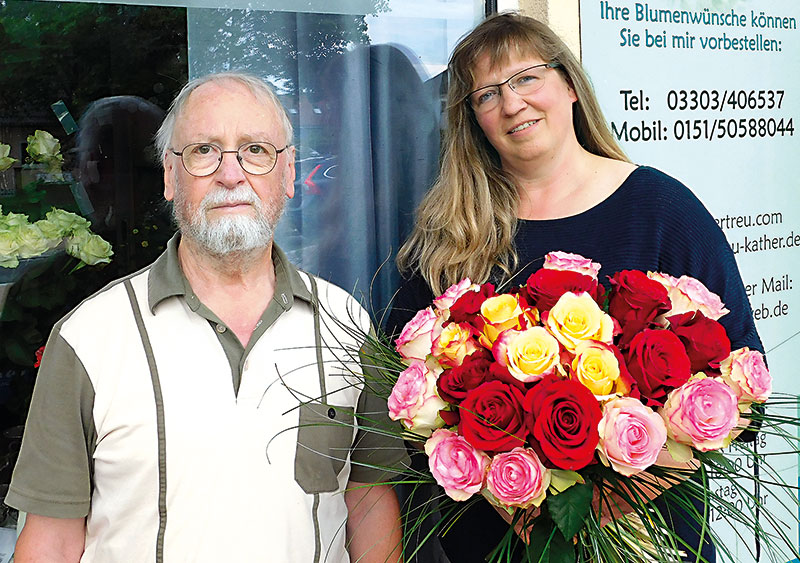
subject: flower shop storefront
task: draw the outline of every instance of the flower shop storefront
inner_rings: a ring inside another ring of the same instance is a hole
[[[398,282],[390,261],[411,224],[412,212],[437,170],[447,57],[455,42],[486,13],[483,0],[444,1],[354,0],[304,2],[302,12],[289,0],[264,0],[256,3],[207,1],[128,3],[1,0],[0,5],[0,337],[0,499],[5,495],[18,450],[39,358],[53,324],[79,302],[117,277],[133,272],[157,258],[174,231],[170,209],[164,204],[162,172],[151,141],[173,97],[189,78],[216,71],[241,68],[269,79],[293,121],[297,154],[296,197],[289,203],[275,238],[296,264],[363,294],[379,314]],[[4,512],[2,525],[12,526],[15,515]]]

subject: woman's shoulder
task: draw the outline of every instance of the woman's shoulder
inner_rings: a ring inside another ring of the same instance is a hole
[[[391,308],[383,323],[385,331],[389,334],[398,334],[404,325],[420,310],[430,305],[434,298],[432,290],[421,274],[415,270],[404,274],[397,290],[393,296],[390,304]]]
[[[635,168],[625,180],[616,193],[619,202],[638,207],[643,211],[650,209],[658,211],[670,211],[708,214],[706,208],[692,190],[679,180],[672,176],[656,168],[644,165]]]

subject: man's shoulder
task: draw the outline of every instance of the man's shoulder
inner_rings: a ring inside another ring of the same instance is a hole
[[[129,304],[125,282],[129,281],[135,286],[146,288],[148,274],[152,264],[142,269],[112,281],[102,288],[82,301],[66,315],[55,324],[54,331],[61,332],[67,326],[71,326],[100,323],[105,326],[112,324],[119,319],[119,308],[124,304]]]
[[[365,298],[357,298],[356,295],[329,281],[302,270],[298,270],[305,283],[313,279],[317,287],[317,296],[321,313],[330,317],[337,321],[349,324],[355,324],[366,332],[370,326],[369,314],[363,304]]]

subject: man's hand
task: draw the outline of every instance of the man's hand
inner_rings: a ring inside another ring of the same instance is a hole
[[[350,558],[353,563],[402,563],[402,535],[399,504],[394,490],[389,485],[371,485],[350,481],[345,492],[345,501],[348,509],[347,532],[347,544]]]
[[[32,514],[28,514],[22,531],[17,542],[14,559],[15,563],[75,563],[79,562],[84,551],[85,539],[85,518],[54,518]]]

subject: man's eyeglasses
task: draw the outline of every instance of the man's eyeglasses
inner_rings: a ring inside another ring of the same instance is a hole
[[[171,150],[172,153],[181,158],[185,170],[190,174],[196,177],[203,177],[208,176],[216,172],[221,164],[224,153],[234,153],[240,165],[245,172],[255,175],[263,175],[272,171],[276,165],[278,154],[284,151],[288,146],[278,149],[272,144],[268,142],[250,142],[241,145],[237,150],[224,150],[215,144],[207,143],[195,143],[185,146],[181,152]]]
[[[501,87],[506,84],[516,93],[522,96],[534,93],[544,86],[546,70],[561,67],[559,63],[551,62],[536,65],[526,68],[516,73],[501,83],[484,86],[469,93],[465,98],[476,113],[484,113],[494,110],[500,105],[502,97]]]

